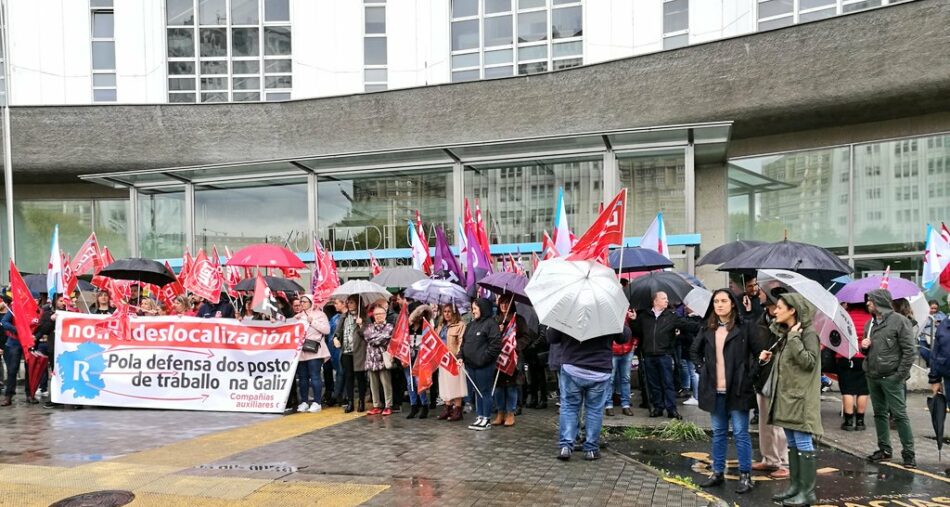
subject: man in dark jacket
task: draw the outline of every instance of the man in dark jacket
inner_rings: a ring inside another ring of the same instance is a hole
[[[197,313],[197,317],[204,318],[234,318],[234,307],[226,297],[222,297],[217,304],[212,303],[206,299],[204,301],[199,308]]]
[[[941,321],[935,328],[931,345],[931,352],[930,369],[928,377],[934,395],[941,391],[941,387],[945,396],[950,396],[950,318]]]
[[[888,461],[892,456],[888,417],[893,416],[902,446],[903,465],[909,467],[916,467],[913,432],[907,415],[904,386],[916,356],[913,332],[910,322],[907,318],[893,311],[891,293],[884,289],[869,291],[866,296],[868,310],[873,316],[865,326],[861,348],[866,357],[864,364],[874,415],[875,425],[878,441],[878,450],[868,457],[871,462]]]
[[[665,409],[670,419],[681,419],[676,407],[676,397],[673,381],[673,362],[674,350],[677,345],[676,330],[682,329],[694,332],[699,328],[693,321],[676,315],[668,306],[668,298],[666,292],[658,291],[652,296],[653,308],[635,312],[631,327],[634,336],[639,338],[639,346],[643,356],[651,405],[650,417],[660,417]]]
[[[622,333],[599,336],[582,342],[554,328],[548,328],[546,336],[549,343],[561,345],[561,367],[559,377],[560,398],[559,431],[559,441],[560,451],[557,459],[565,461],[570,459],[574,443],[579,430],[578,420],[581,404],[585,404],[585,424],[586,438],[583,446],[584,460],[595,460],[600,458],[599,441],[606,395],[611,384],[611,374],[613,367],[612,343],[625,344],[629,339]]]

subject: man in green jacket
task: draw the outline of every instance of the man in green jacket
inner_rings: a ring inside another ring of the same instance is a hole
[[[870,393],[879,448],[868,459],[873,462],[886,461],[892,457],[888,416],[893,416],[902,446],[903,465],[910,468],[916,468],[913,434],[907,414],[904,386],[915,358],[915,347],[912,327],[908,319],[893,311],[891,293],[884,289],[869,291],[866,296],[867,306],[873,317],[865,326],[861,348],[866,357],[864,365]]]

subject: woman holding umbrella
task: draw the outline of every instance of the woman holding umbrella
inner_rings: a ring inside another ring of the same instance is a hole
[[[518,362],[514,375],[510,376],[502,372],[498,372],[498,379],[493,397],[497,412],[492,424],[496,425],[513,426],[515,422],[515,416],[519,406],[519,399],[520,385],[524,383],[523,366],[524,348],[532,339],[524,317],[518,314],[513,303],[513,297],[510,293],[498,297],[498,308],[499,312],[496,318],[501,332],[503,333],[511,318],[515,319]]]
[[[770,409],[769,423],[784,428],[789,448],[790,487],[772,498],[787,507],[810,505],[816,503],[816,454],[812,435],[820,436],[822,432],[820,405],[820,354],[819,337],[811,323],[814,310],[810,303],[800,294],[788,293],[778,298],[775,310],[775,320],[770,327],[777,338],[774,349],[760,352],[759,360],[764,363],[775,361],[769,381]]]
[[[712,446],[712,475],[699,486],[706,488],[722,485],[724,481],[729,426],[731,422],[739,463],[740,480],[736,492],[742,494],[752,491],[753,483],[751,478],[752,456],[751,438],[749,434],[749,411],[757,404],[750,371],[750,362],[752,351],[751,329],[740,322],[737,298],[727,289],[718,289],[713,294],[706,324],[694,340],[690,353],[700,374],[699,389],[699,408],[710,413],[713,433]]]

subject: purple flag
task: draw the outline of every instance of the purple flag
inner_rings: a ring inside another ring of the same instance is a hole
[[[467,252],[467,261],[466,263],[468,268],[466,282],[466,287],[469,294],[474,297],[477,292],[477,282],[486,275],[492,272],[491,263],[487,255],[478,243],[476,233],[471,224],[466,224],[465,229],[466,237],[468,245]]]
[[[435,272],[443,275],[448,280],[461,284],[463,280],[463,276],[461,270],[455,257],[452,253],[446,239],[443,227],[441,225],[436,228],[436,239],[434,265]]]

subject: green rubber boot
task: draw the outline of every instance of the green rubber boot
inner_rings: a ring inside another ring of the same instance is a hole
[[[797,450],[798,449],[790,448],[788,457],[790,474],[789,479],[789,485],[787,489],[782,492],[772,496],[772,501],[779,502],[797,495],[800,487],[799,484],[799,454]]]
[[[817,465],[816,452],[812,451],[808,452],[799,452],[799,471],[798,478],[799,490],[796,495],[783,501],[783,506],[788,507],[801,507],[813,505],[817,502],[815,490],[816,486]]]

